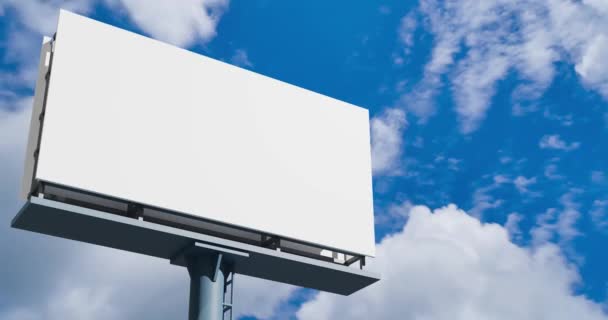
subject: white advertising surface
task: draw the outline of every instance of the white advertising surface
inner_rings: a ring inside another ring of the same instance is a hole
[[[374,233],[369,123],[367,110],[212,59],[70,13],[61,11],[54,50],[37,168],[35,179],[143,204],[352,253],[374,256]]]

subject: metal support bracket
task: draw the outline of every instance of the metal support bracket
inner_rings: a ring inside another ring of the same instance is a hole
[[[232,319],[233,307],[234,260],[230,257],[249,257],[249,253],[195,241],[187,245],[176,253],[171,259],[171,263],[176,264],[185,264],[191,277],[189,318],[192,320],[221,320]]]
[[[127,206],[127,216],[131,217],[132,218],[138,219],[143,216],[143,206],[138,204],[130,203]]]
[[[280,251],[280,245],[281,241],[279,237],[273,236],[263,235],[262,238],[261,246],[264,247]]]
[[[360,269],[364,269],[363,268],[365,265],[365,256],[353,256],[344,262],[344,265],[349,266],[359,261],[360,263]]]
[[[217,256],[216,261],[216,265],[213,273],[212,280],[213,282],[217,282],[218,273],[222,271],[220,269],[221,267],[223,255],[222,253],[218,253]]]
[[[233,269],[236,259],[250,258],[248,252],[233,249],[210,244],[196,241],[193,242],[188,244],[176,252],[170,259],[171,264],[176,265],[187,266],[187,258],[193,256],[198,256],[216,254],[218,257],[215,263],[215,267],[216,271],[213,278],[215,282],[217,278],[217,271],[222,265],[227,266],[231,270]]]

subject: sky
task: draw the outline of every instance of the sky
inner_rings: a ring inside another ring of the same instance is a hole
[[[0,0],[0,247],[0,319],[185,319],[187,315],[188,273],[163,260],[12,229],[8,225],[22,204],[18,192],[42,35],[53,35],[59,7],[369,109],[371,127],[377,256],[368,267],[382,274],[381,282],[348,297],[238,276],[235,301],[239,319],[412,319],[419,320],[468,319],[608,319],[608,259],[604,256],[608,233],[608,4],[605,0],[314,1],[142,0]]]

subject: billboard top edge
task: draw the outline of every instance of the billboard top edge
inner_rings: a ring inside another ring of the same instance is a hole
[[[263,77],[273,81],[276,81],[289,86],[304,90],[311,94],[335,101],[346,106],[352,107],[369,115],[369,110],[365,108],[346,101],[342,100],[323,94],[311,90],[288,82],[265,75],[257,72],[234,65],[221,60],[210,57],[203,54],[180,47],[139,33],[117,27],[110,24],[93,19],[83,15],[78,14],[62,8],[60,12],[58,23],[60,24],[63,17],[69,17],[79,19],[83,19],[93,23],[99,24],[112,30],[130,33],[132,36],[154,42],[158,44],[166,47],[175,49],[187,54],[193,55],[200,58],[212,60],[225,66],[255,75]]]

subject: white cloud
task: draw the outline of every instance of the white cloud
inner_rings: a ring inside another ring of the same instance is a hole
[[[459,93],[455,96],[456,104],[456,110],[461,119],[461,130],[465,133],[470,133],[476,129],[485,116],[486,111],[489,106],[490,100],[494,94],[496,81],[504,76],[508,67],[508,61],[502,54],[490,52],[480,52],[475,54],[471,53],[468,59],[459,63],[452,86]],[[488,69],[486,63],[492,66]]]
[[[216,34],[216,27],[222,14],[228,6],[228,0],[184,0],[180,1],[164,0],[149,1],[141,0],[73,0],[69,1],[55,0],[0,0],[0,11],[10,8],[14,9],[18,18],[15,24],[11,24],[9,36],[3,55],[4,62],[17,65],[17,70],[13,72],[5,72],[0,75],[0,85],[11,88],[16,87],[32,88],[37,74],[37,67],[39,52],[42,36],[52,36],[56,30],[59,7],[81,14],[88,15],[96,4],[105,3],[114,8],[122,8],[127,14],[141,29],[155,38],[181,46],[190,46],[196,41],[204,43],[212,39]]]
[[[590,213],[591,218],[594,225],[597,229],[604,230],[608,229],[608,200],[594,200]]]
[[[592,39],[585,50],[583,52],[581,60],[576,66],[577,73],[581,76],[585,83],[592,87],[596,87],[600,92],[606,96],[608,96],[608,75],[605,70],[608,70],[608,37],[604,34],[599,34]]]
[[[549,179],[552,180],[559,180],[564,178],[565,177],[559,174],[558,173],[558,166],[555,164],[551,163],[546,166],[544,170],[544,176]]]
[[[608,14],[604,0],[573,1],[569,0],[497,0],[481,1],[469,0],[455,1],[421,0],[416,11],[435,38],[430,60],[425,66],[423,79],[412,91],[404,96],[404,100],[414,114],[426,118],[434,113],[433,100],[443,85],[445,79],[450,83],[456,106],[456,111],[459,116],[462,132],[470,133],[479,127],[495,94],[497,84],[511,72],[516,72],[522,80],[513,93],[514,105],[519,110],[535,110],[535,106],[525,107],[521,104],[537,99],[551,83],[556,73],[554,64],[559,61],[569,63],[588,87],[599,92],[608,98]],[[405,24],[401,28],[407,36],[411,24]],[[463,57],[456,60],[457,55]]]
[[[0,0],[0,10],[11,8],[16,13],[17,19],[10,26],[7,40],[1,57],[6,64],[16,65],[16,71],[0,73],[0,86],[7,88],[33,88],[37,74],[37,68],[42,40],[42,36],[52,36],[55,31],[60,7],[83,14],[88,13],[92,8],[94,0],[75,0],[71,1],[49,0],[31,0],[27,1],[15,0]]]
[[[27,129],[29,125],[31,109],[33,102],[32,96],[26,98],[9,99],[5,100],[0,99],[0,138],[0,148],[3,152],[3,156],[6,155],[11,157],[15,157],[15,153],[23,151],[27,140]],[[7,162],[12,159],[5,159]]]
[[[576,142],[568,143],[563,140],[560,135],[544,135],[539,142],[539,147],[542,149],[551,149],[567,151],[571,151],[576,149],[580,147],[580,143]]]
[[[485,187],[477,188],[473,193],[472,199],[473,205],[469,210],[470,214],[475,217],[480,218],[482,217],[484,212],[489,209],[494,209],[500,207],[503,203],[502,199],[496,199],[489,193],[497,187],[493,185]]]
[[[56,30],[59,8],[63,8],[70,11],[87,14],[92,8],[95,0],[73,0],[69,1],[55,0],[30,0],[26,1],[18,0],[3,0],[0,7],[10,7],[14,8],[19,16],[19,21],[25,28],[34,32],[40,35],[44,35],[51,36]]]
[[[387,210],[381,211],[375,213],[374,222],[376,225],[389,226],[396,229],[401,229],[404,224],[407,220],[410,211],[414,206],[408,199],[398,204],[391,204]]]
[[[511,179],[503,175],[498,174],[492,177],[493,180],[492,183],[486,186],[480,187],[474,190],[472,197],[472,201],[473,205],[468,211],[471,215],[477,218],[481,218],[486,210],[490,209],[494,209],[500,207],[503,203],[503,199],[495,199],[495,197],[491,195],[491,192],[497,189],[502,185],[511,182]]]
[[[117,310],[112,309],[108,302],[111,293],[106,290],[96,290],[84,288],[66,288],[65,291],[56,292],[47,304],[43,308],[43,312],[31,310],[26,308],[10,310],[4,313],[0,313],[0,318],[10,320],[41,320],[45,319],[56,320],[63,319],[68,320],[91,319],[99,319],[101,314],[105,318],[119,319]]]
[[[531,191],[527,187],[537,182],[535,177],[529,178],[527,178],[523,176],[517,176],[513,181],[514,184],[516,188],[521,194],[528,193]]]
[[[235,310],[237,317],[246,315],[255,317],[259,319],[267,319],[277,312],[282,305],[294,292],[297,288],[289,285],[243,276],[237,275],[235,282]]]
[[[522,233],[519,225],[521,221],[522,221],[524,217],[520,214],[516,212],[511,212],[507,217],[507,221],[506,221],[504,226],[512,240],[520,240],[522,235]]]
[[[414,33],[417,29],[418,25],[416,18],[412,12],[411,12],[405,16],[401,19],[401,24],[399,32],[399,37],[401,41],[405,46],[404,50],[405,55],[409,55],[411,47],[414,45]]]
[[[503,175],[499,174],[500,175],[495,175],[493,178],[494,183],[498,185],[508,183],[511,181],[509,178]]]
[[[130,17],[141,29],[155,38],[178,46],[185,47],[192,45],[196,41],[207,42],[213,38],[216,34],[216,28],[221,16],[228,7],[228,0],[182,0],[178,1],[170,0],[157,0],[152,2],[145,0],[104,0],[112,6],[119,5],[125,9]]]
[[[559,122],[562,126],[567,127],[571,127],[574,123],[573,116],[572,114],[568,114],[562,115],[552,113],[550,110],[546,109],[543,113],[543,115],[546,119],[555,121]]]
[[[375,319],[418,319],[431,320],[463,319],[525,320],[548,319],[561,320],[580,319],[593,320],[608,319],[601,305],[575,293],[573,288],[580,282],[577,270],[566,262],[557,246],[546,244],[533,250],[519,247],[510,242],[506,230],[497,224],[484,224],[453,206],[437,209],[433,214],[427,207],[416,207],[411,210],[409,220],[403,231],[385,238],[377,247],[377,256],[369,267],[382,275],[381,281],[349,297],[321,293],[301,307],[297,314],[298,318],[303,320],[346,319],[370,319],[370,314]]]
[[[554,208],[547,209],[544,213],[537,216],[536,222],[536,226],[532,228],[530,232],[532,237],[532,241],[534,245],[542,245],[549,242],[558,242],[562,245],[566,246],[576,237],[581,235],[576,226],[581,215],[580,210],[580,204],[575,201],[575,197],[582,192],[578,189],[572,189],[560,197],[559,201],[561,206],[561,210]]]
[[[0,318],[31,319],[35,320],[84,319],[172,319],[187,318],[188,306],[189,276],[185,268],[170,265],[168,261],[127,252],[84,244],[75,245],[67,240],[60,240],[69,256],[61,258],[61,269],[56,273],[47,273],[43,276],[53,278],[52,285],[47,294],[37,299],[27,299],[19,301],[0,314]],[[237,317],[246,314],[266,319],[288,298],[295,288],[287,285],[237,275],[235,283],[235,309]],[[33,255],[35,252],[23,252],[22,255]],[[42,288],[31,288],[28,290],[37,290]]]
[[[236,49],[234,53],[230,60],[231,63],[238,66],[245,67],[253,67],[253,63],[250,60],[247,53],[244,49]]]
[[[401,153],[401,149],[403,142],[403,132],[407,124],[405,112],[399,109],[387,109],[379,116],[372,118],[371,123],[372,157],[372,167],[375,175],[393,174],[398,173],[398,164]]]

